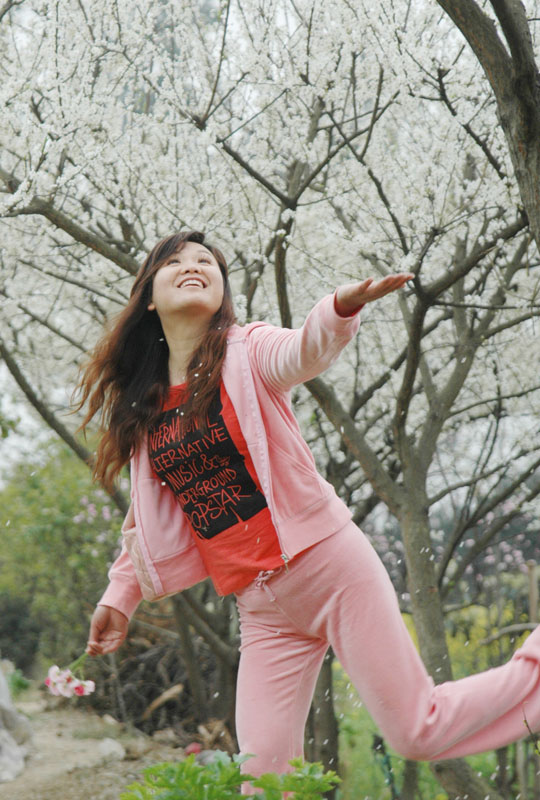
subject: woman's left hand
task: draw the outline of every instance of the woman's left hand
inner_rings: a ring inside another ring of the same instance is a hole
[[[342,285],[337,288],[335,305],[338,313],[343,316],[347,316],[355,312],[363,305],[378,299],[396,290],[401,288],[410,280],[414,278],[414,275],[410,273],[398,273],[386,277],[377,281],[371,278],[361,282]]]

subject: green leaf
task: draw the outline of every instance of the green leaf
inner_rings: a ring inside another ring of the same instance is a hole
[[[216,753],[215,759],[210,764],[203,766],[196,763],[195,757],[191,756],[182,762],[157,764],[143,771],[144,784],[131,784],[121,796],[121,800],[238,800],[239,790],[243,783],[250,782],[254,788],[263,789],[262,794],[244,795],[247,800],[251,797],[260,800],[282,800],[284,791],[293,792],[295,800],[320,800],[324,792],[332,788],[339,780],[334,772],[325,772],[321,763],[311,764],[300,759],[290,762],[295,771],[281,775],[266,773],[258,778],[241,772],[241,767],[247,758],[236,756],[232,758],[226,754]]]

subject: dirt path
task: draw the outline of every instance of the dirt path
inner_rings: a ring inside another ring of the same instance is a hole
[[[83,705],[52,708],[37,694],[18,703],[17,708],[28,717],[33,732],[24,772],[12,782],[0,783],[0,800],[118,800],[121,792],[130,783],[138,779],[145,767],[160,761],[173,761],[183,757],[182,749],[160,744],[149,738],[130,734],[114,721],[103,719],[91,711],[85,711]]]

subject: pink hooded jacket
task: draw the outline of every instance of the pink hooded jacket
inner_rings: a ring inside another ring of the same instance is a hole
[[[279,540],[284,564],[299,553],[342,528],[352,516],[328,482],[318,474],[313,457],[303,438],[291,408],[290,388],[318,375],[335,361],[344,347],[358,331],[360,316],[342,317],[335,310],[334,295],[328,295],[318,302],[299,329],[284,329],[260,322],[231,327],[222,374],[225,387],[234,407],[266,499]],[[118,609],[129,618],[143,597],[150,600],[180,591],[206,578],[207,573],[180,505],[168,486],[163,486],[151,469],[147,448],[143,444],[131,459],[131,505],[122,528],[123,548],[109,572],[110,583],[99,603]]]

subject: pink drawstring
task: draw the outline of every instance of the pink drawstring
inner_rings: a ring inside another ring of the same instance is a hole
[[[278,567],[280,568],[269,570],[261,570],[255,579],[255,584],[258,588],[262,588],[267,581],[274,575],[282,571],[283,567]]]
[[[278,567],[277,569],[267,570],[261,570],[255,579],[254,583],[257,588],[261,588],[265,590],[269,596],[272,603],[275,599],[275,596],[271,589],[267,584],[268,580],[275,575],[281,572],[285,567]]]

